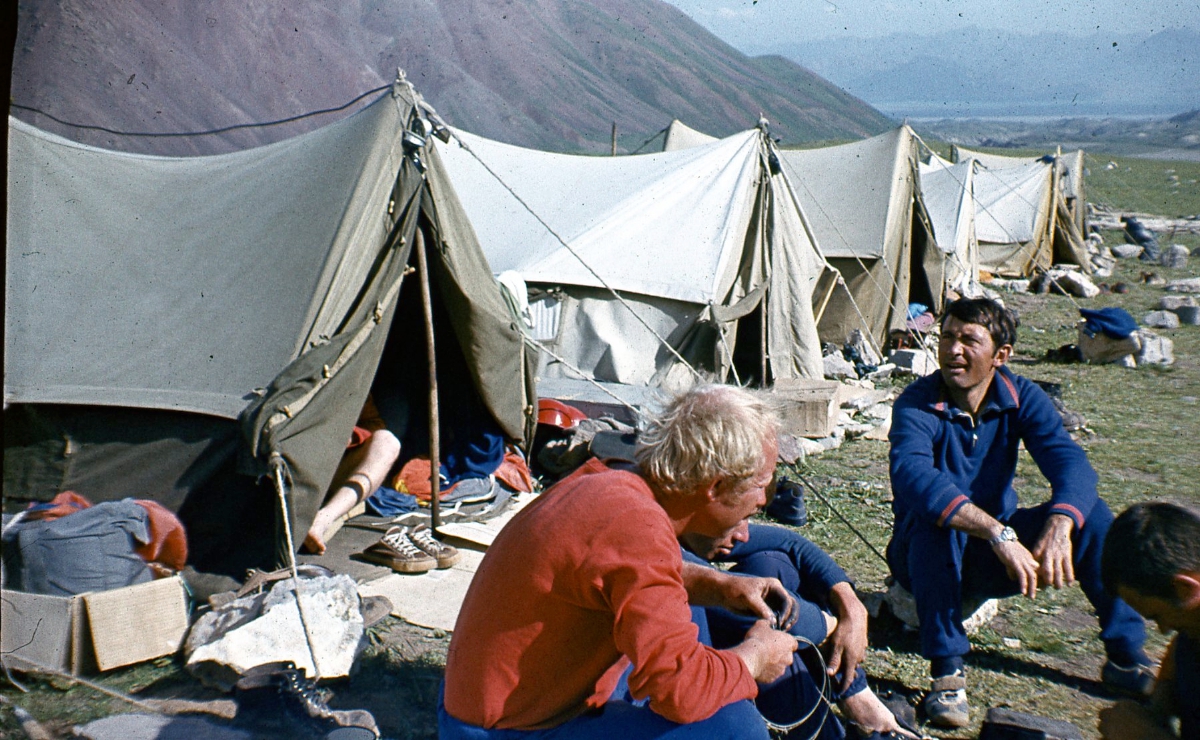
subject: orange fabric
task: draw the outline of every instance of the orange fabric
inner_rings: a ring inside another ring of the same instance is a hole
[[[392,483],[392,488],[398,491],[406,491],[421,500],[427,501],[431,500],[431,483],[430,479],[431,463],[428,457],[420,456],[408,460],[396,475]]]
[[[83,509],[89,508],[93,505],[88,499],[72,491],[59,492],[49,503],[50,508],[29,512],[26,516],[32,520],[54,520]],[[37,504],[30,504],[31,509]]]
[[[350,440],[347,444],[347,450],[361,445],[367,441],[374,432],[385,429],[386,425],[380,415],[371,395],[368,395],[351,435]]]
[[[496,472],[494,476],[510,490],[522,492],[531,492],[533,488],[533,480],[532,475],[523,457],[510,448],[506,450],[502,464]]]
[[[149,563],[158,563],[174,571],[182,570],[186,566],[188,550],[186,533],[182,524],[173,513],[155,501],[138,499],[136,503],[142,506],[149,514],[150,541],[134,550]]]
[[[651,709],[673,722],[690,723],[705,719],[727,704],[757,696],[757,687],[745,664],[732,653],[700,644],[682,578],[682,558],[672,523],[643,479],[631,472],[609,469],[602,461],[592,460],[529,504],[500,531],[473,578],[453,632],[445,673],[445,709],[458,720],[485,728],[534,729],[553,727],[608,701],[623,668],[622,655],[634,665],[628,683],[635,698],[649,697]]]

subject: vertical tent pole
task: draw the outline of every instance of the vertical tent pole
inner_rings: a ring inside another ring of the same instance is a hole
[[[611,136],[611,156],[616,156],[617,152],[617,125],[615,120],[612,125]]]
[[[436,533],[441,526],[440,507],[440,436],[437,379],[434,332],[430,285],[424,239],[422,230],[418,227],[415,237],[414,248],[417,253],[419,276],[426,333],[429,374],[429,423],[430,445],[431,519],[432,527]]]

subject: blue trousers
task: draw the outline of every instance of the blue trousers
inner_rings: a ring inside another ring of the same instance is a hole
[[[887,552],[892,577],[913,594],[920,623],[921,653],[926,658],[945,658],[962,656],[970,651],[970,643],[962,626],[964,599],[974,601],[1013,596],[1019,593],[1018,583],[1010,578],[988,542],[959,531],[911,519],[898,522]],[[1072,535],[1074,575],[1097,614],[1101,628],[1101,637],[1110,656],[1140,656],[1145,638],[1144,621],[1130,606],[1104,590],[1100,566],[1103,543],[1114,516],[1103,501],[1098,501],[1082,528],[1073,529]],[[1036,543],[1051,512],[1048,503],[1036,507],[1018,510],[1005,522],[1015,530],[1021,543],[1030,550]]]
[[[768,740],[769,735],[761,716],[750,701],[744,700],[727,705],[706,720],[690,724],[677,724],[658,715],[643,703],[632,703],[618,699],[611,700],[599,711],[586,713],[553,728],[538,730],[485,729],[459,721],[446,712],[439,694],[438,715],[438,740],[610,740],[615,737],[624,740],[735,740],[741,738],[752,740]]]
[[[826,687],[830,701],[836,702],[854,695],[867,687],[865,671],[858,666],[853,682],[845,692],[839,692],[843,674],[827,677],[817,649],[802,644],[791,665],[780,678],[770,684],[760,685],[756,705],[761,714],[773,723],[788,726],[808,716],[790,735],[795,737],[819,740],[841,740],[846,736],[844,729],[822,698],[822,688]],[[784,586],[800,602],[802,612],[821,611],[826,606],[805,601],[797,594],[802,590],[798,571],[785,554],[770,550],[751,554],[733,566],[732,573],[778,578]],[[705,612],[713,647],[726,648],[740,643],[755,620],[720,608],[706,608]],[[804,626],[805,619],[799,621],[790,631],[796,636],[817,642],[824,636],[824,617],[817,636]]]

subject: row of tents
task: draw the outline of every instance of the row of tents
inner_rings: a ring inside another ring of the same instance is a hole
[[[921,159],[922,144],[907,125],[865,141],[820,149],[781,150],[763,126],[717,140],[673,123],[661,153],[621,157],[587,157],[524,149],[451,130],[402,78],[374,104],[324,129],[256,149],[211,157],[167,158],[104,151],[51,135],[10,117],[5,335],[5,497],[37,501],[71,489],[93,500],[152,497],[178,512],[189,533],[192,562],[202,570],[231,573],[286,562],[296,533],[305,531],[328,488],[359,409],[373,387],[402,376],[415,424],[425,423],[434,376],[378,368],[437,366],[443,393],[473,394],[480,409],[517,445],[533,440],[538,378],[575,377],[633,385],[669,385],[693,375],[759,383],[822,376],[821,342],[841,342],[856,328],[878,346],[905,324],[911,302],[937,309],[948,287],[964,294],[977,289],[979,270],[1025,274],[1065,259],[1082,265],[1082,153],[1033,162],[957,150],[954,162]]]

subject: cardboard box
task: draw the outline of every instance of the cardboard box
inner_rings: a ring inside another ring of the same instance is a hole
[[[113,590],[61,597],[4,590],[0,596],[0,648],[13,668],[47,668],[76,675],[115,668],[172,654],[179,649],[189,626],[187,596],[181,578],[173,577]]]
[[[840,385],[837,381],[792,379],[777,381],[771,390],[779,403],[778,410],[782,425],[782,431],[799,437],[816,438],[828,437],[835,430],[839,408],[838,390]]]

